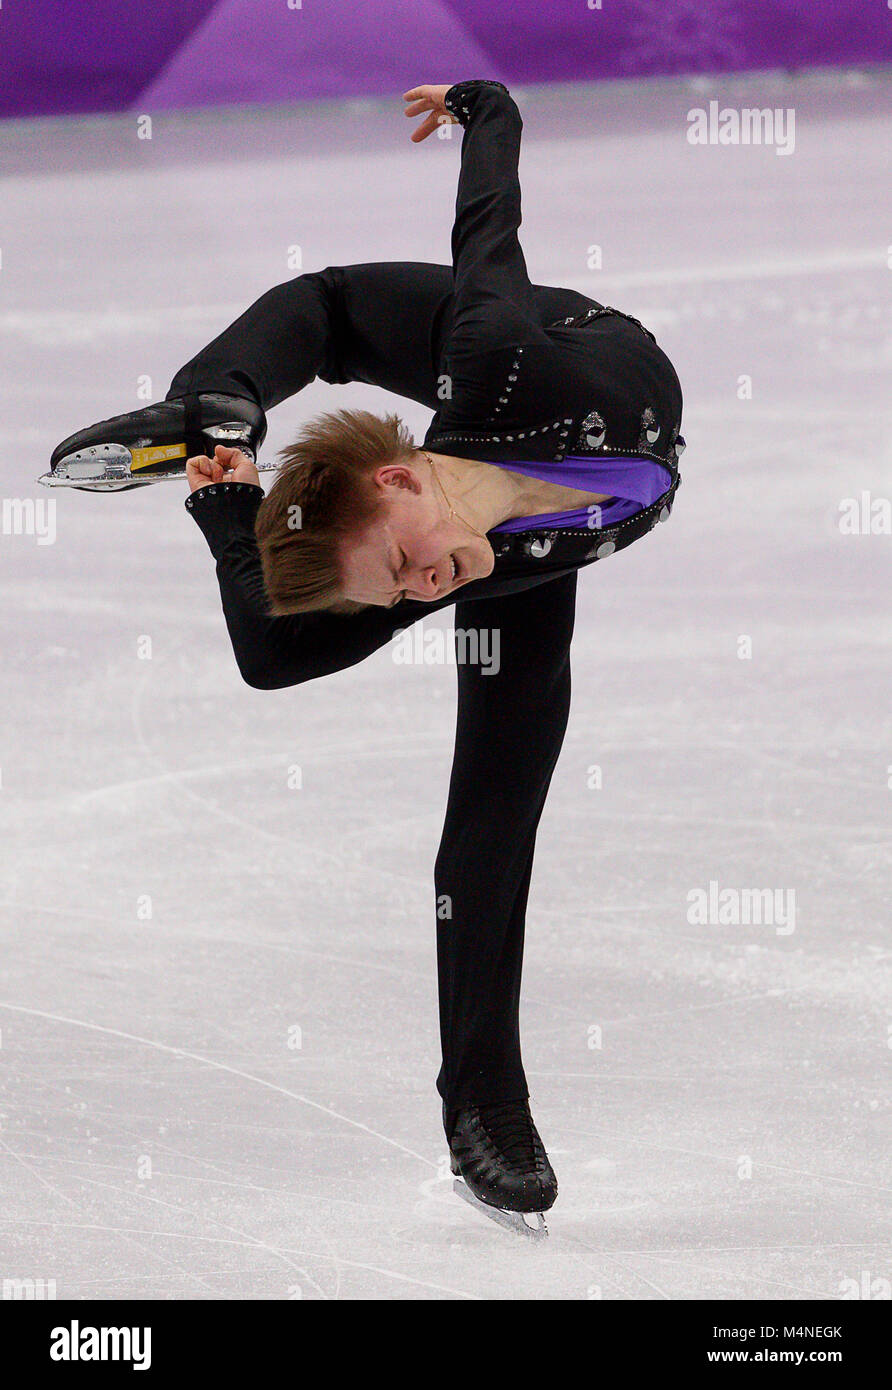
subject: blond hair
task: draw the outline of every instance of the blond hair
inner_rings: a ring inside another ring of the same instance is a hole
[[[410,432],[395,413],[380,417],[368,411],[345,409],[319,416],[306,423],[296,441],[279,452],[283,462],[275,483],[258,510],[255,529],[271,611],[277,616],[326,609],[349,614],[367,606],[344,598],[340,555],[344,540],[359,535],[379,517],[384,500],[372,477],[378,468],[410,455],[416,447]]]

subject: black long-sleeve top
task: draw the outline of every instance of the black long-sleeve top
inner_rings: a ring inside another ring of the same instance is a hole
[[[285,686],[355,664],[420,617],[457,601],[511,594],[565,574],[595,560],[605,539],[619,550],[667,517],[676,489],[682,398],[677,374],[649,332],[626,314],[603,308],[542,328],[517,234],[522,220],[518,167],[522,122],[517,106],[501,83],[475,81],[457,84],[447,92],[446,105],[464,127],[452,246],[454,292],[451,330],[442,362],[452,393],[435,414],[423,443],[430,450],[493,462],[559,460],[569,454],[642,455],[665,463],[674,478],[670,492],[652,507],[607,532],[567,531],[536,533],[492,534],[496,560],[492,574],[430,604],[406,599],[394,608],[370,607],[350,616],[325,612],[269,617],[253,524],[263,491],[250,485],[226,484],[202,488],[186,500],[216,559],[225,616],[242,676],[261,689]]]

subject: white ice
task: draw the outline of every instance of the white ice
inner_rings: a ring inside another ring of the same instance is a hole
[[[434,1079],[438,1064],[432,873],[452,754],[455,668],[396,666],[389,648],[341,675],[275,694],[241,684],[225,632],[211,560],[176,483],[114,496],[45,492],[33,483],[62,435],[165,393],[171,373],[265,289],[303,268],[380,259],[448,260],[459,139],[410,144],[399,101],[155,115],[151,141],[137,139],[136,115],[6,125],[1,262],[3,501],[56,498],[55,539],[16,533],[7,504],[2,543],[0,1278],[55,1279],[58,1298],[783,1299],[882,1291],[890,1269],[890,718],[890,535],[843,533],[840,504],[890,498],[888,78],[831,72],[524,90],[523,242],[533,280],[578,287],[643,319],[675,362],[685,391],[683,486],[670,524],[580,576],[571,723],[541,827],[528,922],[522,1035],[534,1110],[562,1184],[547,1244],[531,1247],[480,1217],[451,1193]],[[688,145],[686,113],[715,97],[727,105],[796,109],[796,150]],[[709,884],[795,893],[795,928],[690,923],[688,893]],[[429,412],[372,389],[316,385],[272,413],[267,458],[309,413],[341,403],[400,409],[420,437]]]

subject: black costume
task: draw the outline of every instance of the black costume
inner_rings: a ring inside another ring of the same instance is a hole
[[[299,277],[269,291],[173,378],[168,400],[215,392],[251,399],[266,411],[314,380],[372,383],[422,403],[436,412],[423,444],[431,451],[494,462],[564,457],[568,454],[645,455],[668,466],[673,484],[656,504],[612,529],[490,534],[497,559],[493,573],[432,604],[406,599],[394,608],[371,607],[350,616],[325,612],[269,617],[253,525],[263,490],[247,484],[206,485],[186,500],[215,557],[224,611],[239,669],[247,683],[266,690],[297,684],[355,664],[423,615],[455,602],[455,627],[500,629],[501,665],[497,675],[458,663],[458,710],[454,760],[442,838],[435,866],[435,892],[451,899],[452,917],[437,923],[443,1064],[437,1086],[449,1107],[509,1100],[528,1095],[520,1054],[518,1018],[524,924],[537,826],[565,731],[570,699],[569,649],[574,619],[576,570],[603,553],[626,546],[668,516],[677,485],[682,399],[676,372],[651,335],[636,320],[572,291],[530,284],[517,234],[521,219],[518,162],[522,121],[502,84],[474,81],[450,87],[445,104],[465,127],[450,267],[402,262],[335,267]],[[449,399],[441,398],[444,378],[452,384]]]

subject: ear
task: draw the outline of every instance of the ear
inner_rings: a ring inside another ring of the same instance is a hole
[[[399,487],[410,491],[416,494],[420,494],[422,490],[421,480],[412,467],[404,463],[396,462],[379,467],[372,477],[377,486],[384,487]]]

